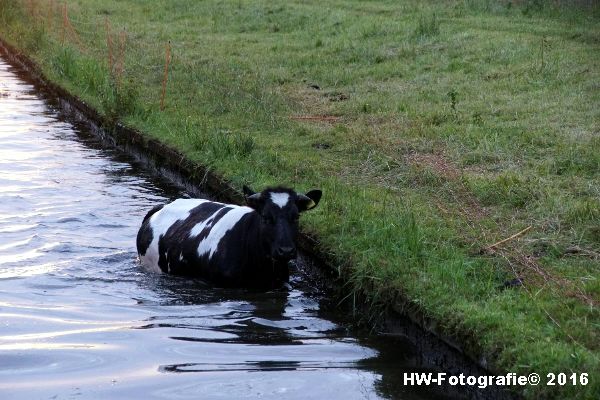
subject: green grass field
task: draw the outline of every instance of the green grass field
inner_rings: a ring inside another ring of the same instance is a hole
[[[590,373],[587,386],[531,386],[520,390],[528,398],[598,398],[600,391],[600,8],[592,2],[459,0],[437,1],[229,1],[71,0],[66,9],[56,1],[0,1],[0,35],[35,59],[52,79],[93,105],[112,122],[119,120],[183,151],[189,158],[209,167],[239,187],[246,183],[256,189],[281,182],[302,190],[318,187],[325,191],[321,206],[303,218],[303,229],[318,236],[321,249],[337,261],[349,294],[365,294],[374,307],[387,306],[422,313],[435,322],[437,332],[457,337],[467,350],[485,359],[496,370],[520,373]],[[166,47],[170,40],[171,53],[164,110],[160,110]],[[523,285],[504,285],[519,277]]]

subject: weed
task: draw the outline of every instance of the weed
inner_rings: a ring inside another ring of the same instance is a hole
[[[419,38],[427,38],[439,35],[440,31],[440,24],[438,19],[435,13],[427,15],[421,15],[419,18],[418,23],[413,33],[414,37]]]
[[[574,223],[597,223],[600,227],[600,200],[597,198],[585,198],[581,199],[576,199],[574,203],[568,212],[567,221]]]
[[[75,50],[67,46],[59,49],[55,57],[53,58],[52,63],[55,72],[60,76],[64,78],[71,79],[75,78],[77,73],[78,69],[76,61]]]
[[[530,179],[525,179],[514,172],[507,172],[499,175],[494,178],[473,178],[469,181],[471,189],[484,205],[509,205],[513,207],[524,207],[539,196],[535,189],[535,183]]]
[[[255,147],[255,143],[252,137],[250,136],[239,133],[234,133],[225,129],[221,129],[214,132],[208,137],[206,150],[215,158],[238,157],[247,157],[251,154]]]
[[[76,69],[76,80],[86,92],[92,93],[96,95],[102,92],[105,82],[109,72],[106,68],[94,60],[89,58],[80,57],[74,65]]]
[[[408,177],[409,181],[413,184],[431,188],[435,188],[440,186],[445,182],[442,176],[432,168],[428,166],[416,165],[411,165]]]
[[[526,0],[524,6],[521,11],[524,16],[532,16],[533,13],[542,11],[544,8],[544,1],[542,0]]]
[[[132,80],[124,80],[118,84],[111,76],[107,76],[100,89],[99,95],[105,116],[109,123],[114,123],[119,119],[132,114],[136,111],[138,96],[139,98],[139,90],[137,84]]]
[[[458,102],[458,92],[454,89],[453,89],[447,93],[448,96],[450,100],[450,107],[453,113],[456,114],[457,111],[456,106]]]
[[[595,137],[588,140],[583,140],[578,143],[563,144],[554,148],[557,153],[554,157],[544,161],[549,174],[562,175],[580,174],[591,177],[596,176],[600,173],[600,138]]]
[[[472,116],[472,120],[473,124],[480,126],[483,125],[483,118],[481,112],[474,112]]]
[[[550,45],[549,41],[546,37],[542,37],[540,41],[540,53],[539,51],[540,57],[539,69],[538,72],[540,73],[544,71],[547,64],[547,60],[545,60],[545,55],[549,50]]]
[[[37,25],[33,25],[30,30],[29,35],[27,35],[24,43],[24,47],[28,50],[34,53],[38,52],[42,48],[44,47],[44,42],[46,39],[46,34],[44,26]]]
[[[0,8],[3,12],[0,12],[0,22],[2,22],[4,26],[11,26],[15,20],[24,18],[24,11],[22,7],[18,3],[13,0],[0,0]]]

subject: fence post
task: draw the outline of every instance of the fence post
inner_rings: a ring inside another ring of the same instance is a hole
[[[54,9],[53,0],[48,0],[48,6],[47,21],[48,31],[52,33],[54,14]]]
[[[67,3],[64,3],[63,6],[63,22],[62,27],[61,42],[64,47],[65,40],[66,28],[67,21],[66,23],[67,9]]]
[[[109,63],[109,72],[112,76],[113,72],[113,60],[112,45],[112,41],[110,27],[108,17],[105,17],[105,27],[107,39],[107,44]]]
[[[116,62],[115,69],[116,80],[117,86],[120,86],[121,78],[123,73],[124,67],[124,57],[125,51],[126,33],[124,29],[119,33],[119,49],[118,58]]]

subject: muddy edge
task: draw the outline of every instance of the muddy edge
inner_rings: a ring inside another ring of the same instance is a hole
[[[58,107],[61,113],[69,120],[86,127],[108,145],[117,148],[133,157],[154,172],[172,181],[193,195],[207,193],[217,200],[241,204],[244,199],[242,194],[227,181],[205,166],[190,161],[184,155],[135,129],[119,124],[107,124],[104,119],[97,111],[80,99],[46,78],[37,64],[19,50],[0,37],[0,55],[21,73],[20,77],[33,84],[44,97]],[[358,314],[353,318],[361,324],[368,324],[371,330],[383,335],[407,339],[418,349],[422,360],[454,375],[501,375],[503,371],[498,370],[481,354],[476,338],[465,335],[459,336],[445,334],[438,326],[437,321],[428,317],[419,306],[399,294],[393,304],[384,306],[382,315],[374,320],[369,315],[373,309],[367,304],[365,295],[358,294],[344,306]],[[298,260],[306,279],[336,298],[341,298],[342,289],[347,286],[338,272],[334,256],[322,250],[316,237],[300,232],[299,245],[302,252]],[[469,396],[474,399],[521,399],[518,394],[501,387],[492,386],[482,390],[473,388]]]

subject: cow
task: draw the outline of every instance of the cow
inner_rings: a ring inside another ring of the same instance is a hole
[[[201,199],[178,199],[168,204],[156,206],[147,213],[137,234],[137,248],[141,265],[151,271],[195,277],[220,287],[271,289],[281,286],[289,280],[288,262],[296,257],[299,213],[316,208],[323,193],[319,190],[312,190],[303,195],[284,187],[271,187],[257,193],[243,186],[247,207]]]

